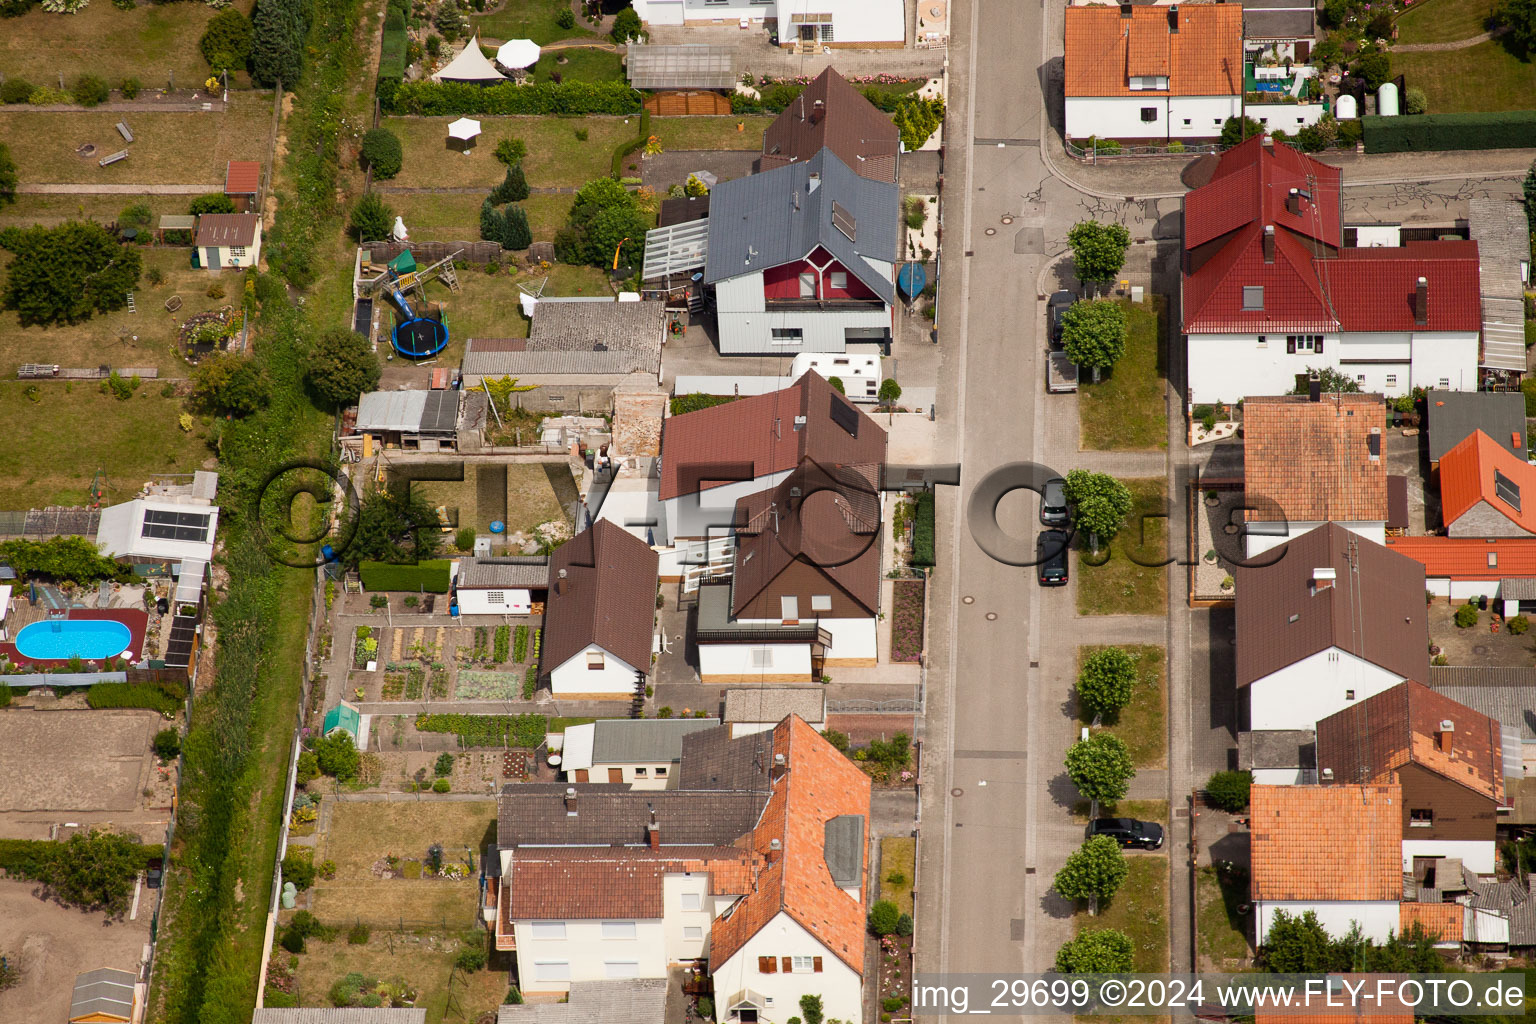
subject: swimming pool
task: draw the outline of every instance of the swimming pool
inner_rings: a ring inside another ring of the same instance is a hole
[[[72,657],[98,661],[120,655],[130,646],[132,635],[128,626],[115,620],[71,619],[34,622],[22,628],[13,641],[22,657],[35,660],[66,660]]]

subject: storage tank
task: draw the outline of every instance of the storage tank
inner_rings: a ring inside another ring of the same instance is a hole
[[[1354,96],[1346,93],[1339,95],[1336,102],[1335,113],[1336,118],[1340,120],[1357,118],[1357,103]]]
[[[1395,116],[1399,114],[1399,98],[1396,83],[1386,82],[1379,88],[1377,96],[1377,113],[1382,116]]]

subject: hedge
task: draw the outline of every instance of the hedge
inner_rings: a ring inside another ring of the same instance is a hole
[[[0,867],[11,877],[43,881],[52,859],[62,852],[65,844],[61,841],[10,839],[0,839]],[[164,849],[163,845],[151,845],[137,844],[136,860],[140,869],[146,868],[150,860],[163,856]]]
[[[597,83],[571,82],[518,85],[510,83],[484,87],[464,83],[419,81],[402,83],[388,98],[388,113],[435,116],[460,115],[509,115],[594,114],[631,115],[641,111],[642,95],[625,83],[614,81]]]
[[[933,566],[935,562],[934,536],[935,532],[935,516],[934,495],[930,490],[917,495],[912,540],[913,553],[912,564],[916,566]]]
[[[623,165],[625,158],[642,148],[648,140],[650,133],[650,119],[651,115],[649,110],[642,110],[638,136],[621,144],[615,148],[611,162],[611,176],[617,179],[622,177]]]
[[[386,27],[383,33],[381,54],[378,72],[378,77],[382,79],[387,78],[398,80],[403,78],[406,68],[407,33],[404,28],[392,29]]]
[[[1385,153],[1419,151],[1474,150],[1536,147],[1536,110],[1420,115],[1412,116],[1367,116],[1362,118],[1365,147],[1368,153]]]
[[[515,715],[422,714],[417,716],[416,727],[419,732],[455,733],[465,747],[484,746],[503,746],[536,748],[544,742],[548,721],[544,716],[535,714]]]
[[[447,593],[449,589],[449,559],[434,559],[411,564],[400,564],[364,561],[360,563],[359,570],[364,588],[369,591],[399,591],[439,593]]]
[[[157,711],[167,716],[173,716],[184,707],[186,694],[184,686],[170,681],[144,683],[113,682],[92,684],[87,691],[87,705],[94,709],[131,708],[143,708]]]

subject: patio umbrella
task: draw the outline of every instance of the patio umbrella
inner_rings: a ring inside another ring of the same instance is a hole
[[[705,170],[700,170],[693,173],[689,176],[698,178],[706,187],[713,189],[718,183],[718,176],[712,172]]]
[[[519,69],[528,67],[536,63],[540,55],[540,47],[529,39],[514,39],[506,42],[498,48],[496,60],[505,67]]]
[[[477,120],[466,118],[460,118],[449,124],[449,134],[451,138],[463,141],[467,141],[473,139],[481,133],[481,123]]]

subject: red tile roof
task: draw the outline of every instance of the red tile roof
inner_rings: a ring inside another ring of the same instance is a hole
[[[1065,14],[1065,96],[1072,97],[1198,95],[1209,96],[1239,95],[1243,85],[1242,10],[1238,5],[1181,6],[1176,9],[1162,6],[1136,6],[1125,19],[1117,6],[1067,6]],[[1130,90],[1131,76],[1166,76],[1169,80],[1167,90]],[[1171,18],[1178,18],[1178,32],[1172,31]]]
[[[1258,136],[1223,153],[1211,181],[1185,196],[1185,273],[1183,287],[1184,329],[1187,333],[1377,331],[1477,331],[1481,325],[1477,248],[1473,241],[1418,242],[1395,248],[1342,248],[1340,171],[1282,144],[1268,145]],[[1414,314],[1415,287],[1420,276],[1428,281],[1427,323],[1416,324]],[[1245,308],[1244,288],[1262,288],[1261,308]],[[1273,228],[1273,253],[1266,261],[1265,228]]]
[[[1379,394],[1329,394],[1316,403],[1303,396],[1251,396],[1244,404],[1245,503],[1252,507],[1245,513],[1249,522],[1384,522],[1388,517],[1386,464],[1381,451],[1386,409]],[[1372,436],[1377,447],[1374,456],[1370,449]]]
[[[1440,536],[1387,538],[1388,548],[1423,564],[1427,577],[1457,580],[1490,580],[1517,577],[1536,577],[1536,538],[1455,538]]]
[[[657,851],[647,847],[565,848],[520,848],[513,853],[501,908],[505,923],[520,919],[655,919],[663,917],[663,876],[683,872],[709,873],[711,893],[733,895],[750,891],[749,852],[735,847],[662,847]]]
[[[1400,901],[1403,882],[1401,863],[1402,822],[1401,787],[1394,784],[1377,785],[1289,786],[1254,785],[1250,794],[1252,894],[1255,901]]]
[[[662,474],[659,496],[663,501],[730,482],[734,476],[760,477],[796,469],[807,458],[830,470],[840,467],[879,467],[885,460],[886,432],[814,371],[807,371],[790,387],[665,419],[662,441]],[[856,426],[856,436],[832,418],[834,406]],[[806,418],[797,428],[797,416]]]
[[[1419,924],[1427,934],[1434,936],[1441,942],[1460,942],[1463,938],[1465,909],[1458,903],[1429,903],[1405,902],[1400,905],[1400,933],[1407,933],[1413,924]]]
[[[259,191],[262,164],[256,161],[229,161],[227,165],[225,195],[254,195]]]
[[[1442,516],[1449,527],[1480,502],[1485,502],[1523,530],[1536,535],[1536,468],[1510,452],[1483,431],[1478,430],[1445,453],[1439,464]],[[1514,485],[1519,508],[1499,496],[1495,474],[1502,476]]]

